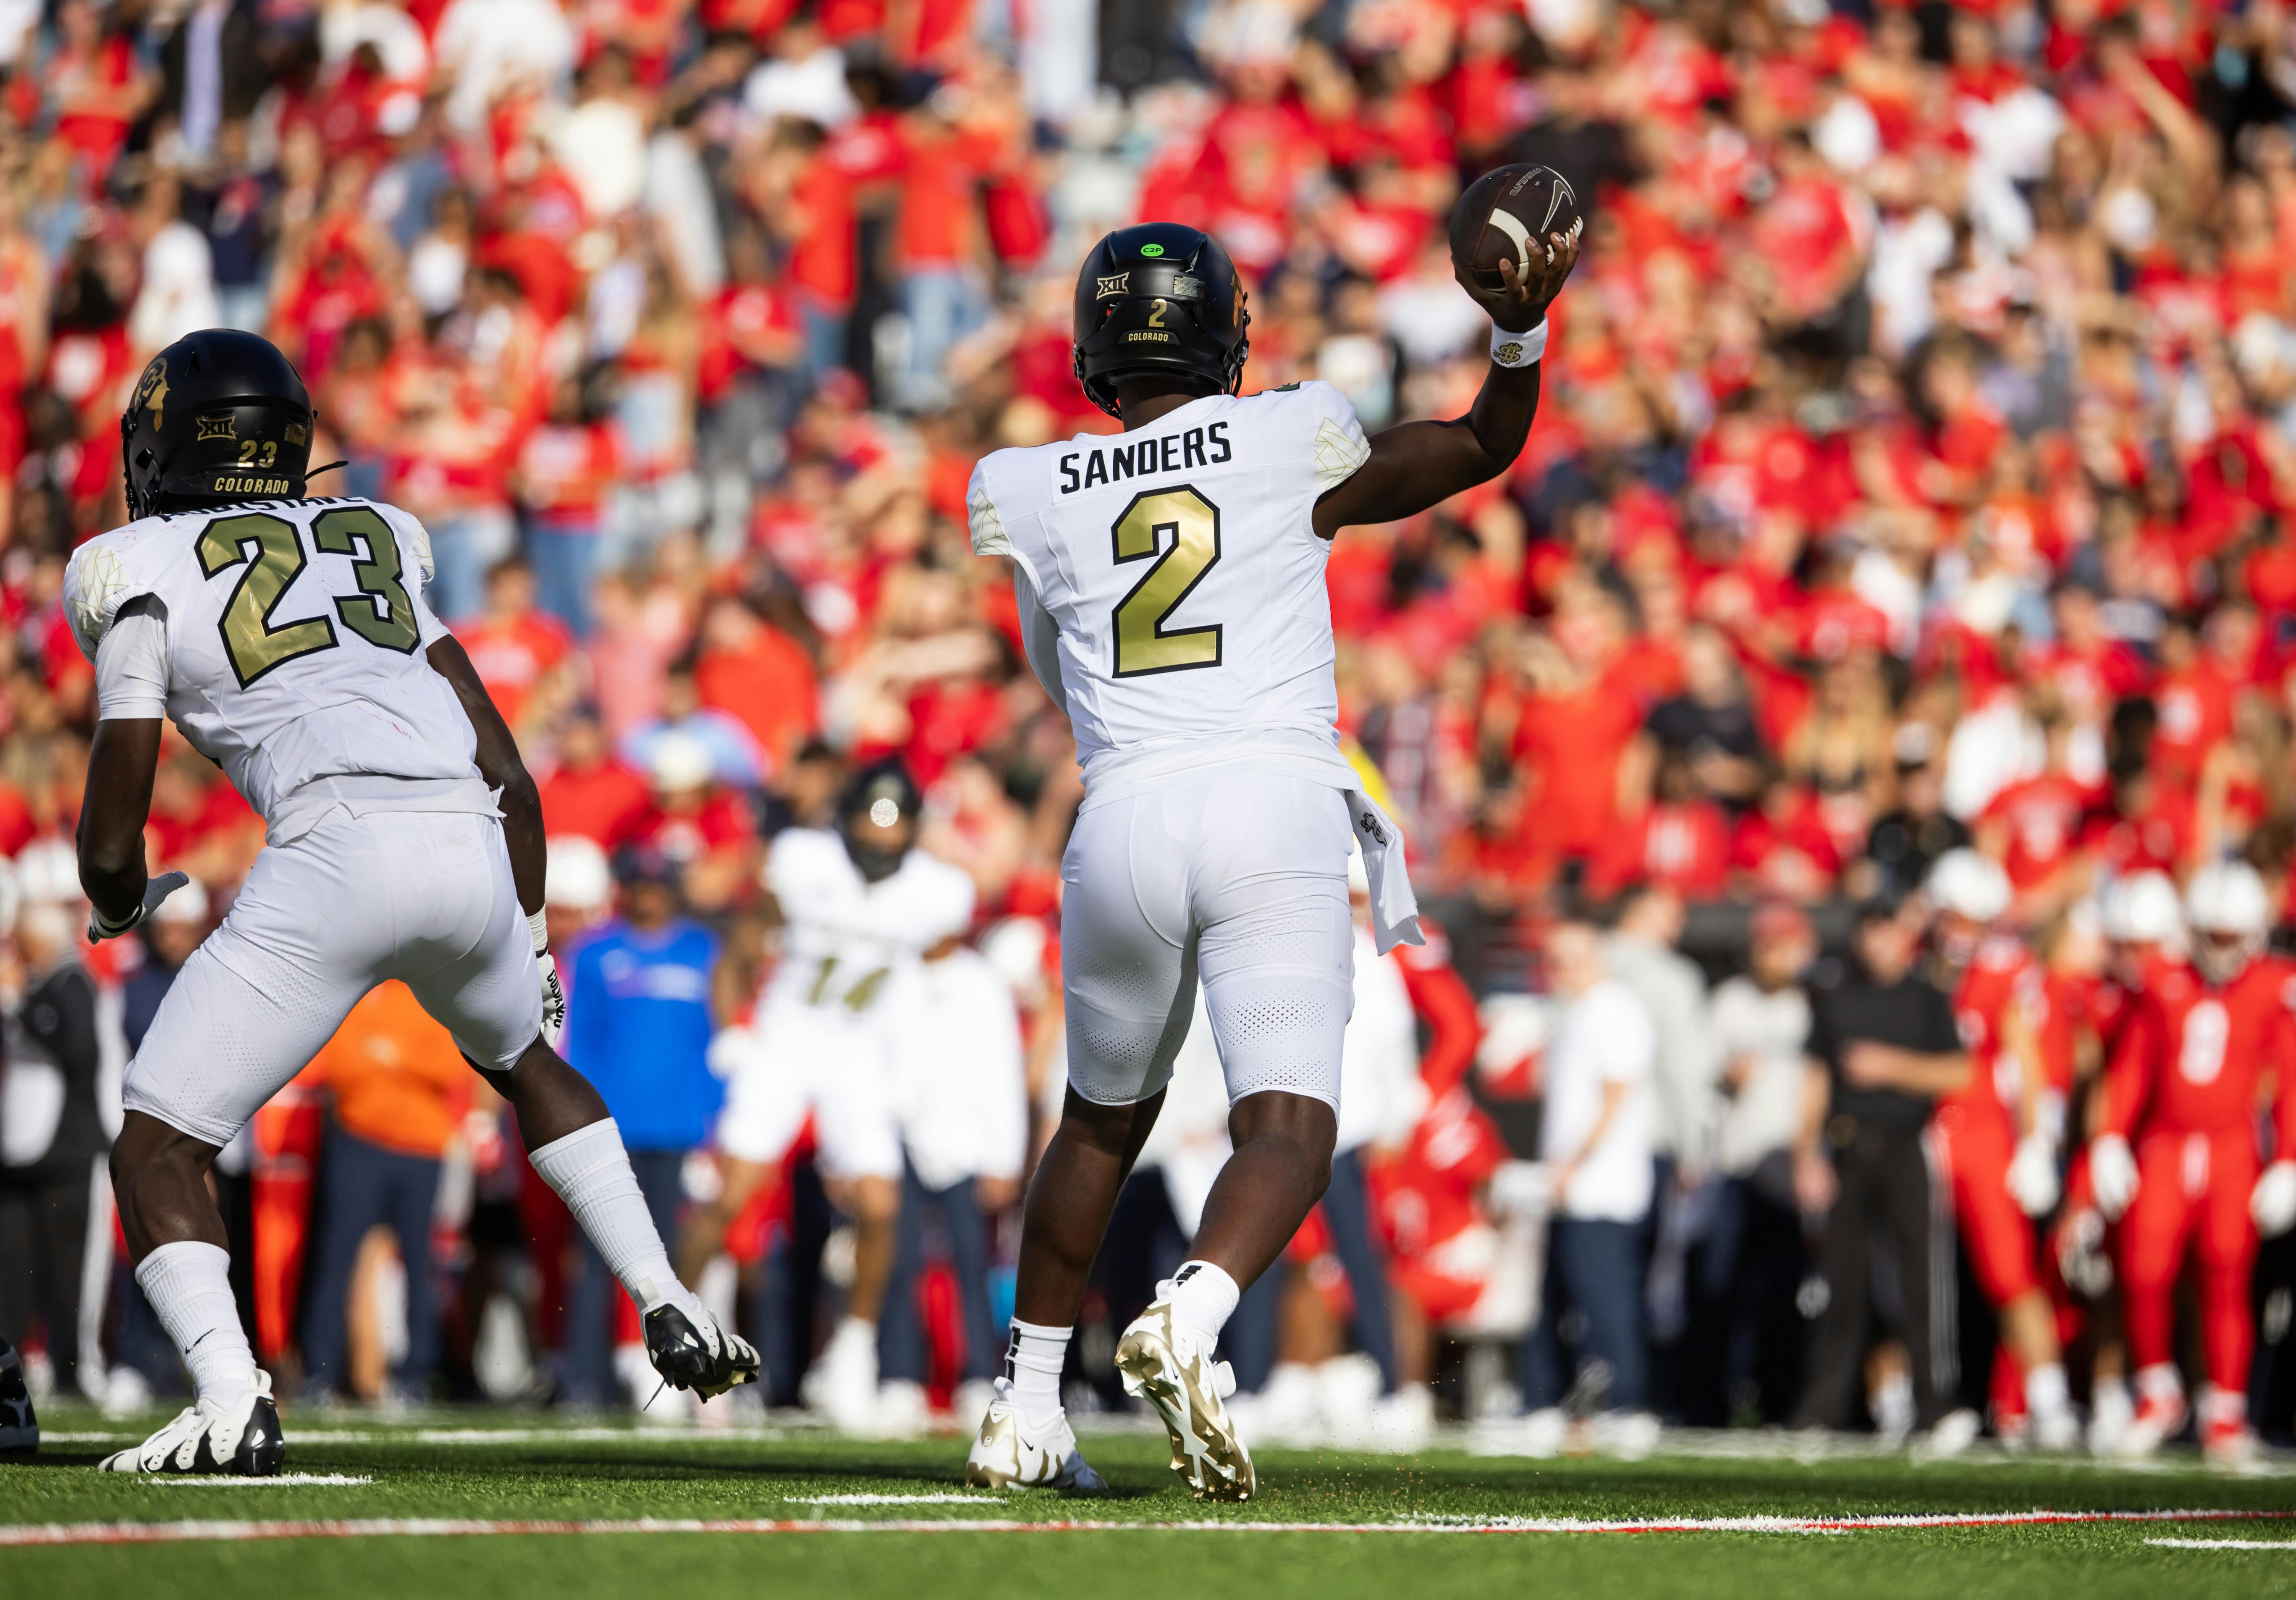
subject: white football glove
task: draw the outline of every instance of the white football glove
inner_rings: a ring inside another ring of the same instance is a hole
[[[2296,1226],[2296,1158],[2274,1161],[2259,1178],[2251,1194],[2251,1210],[2259,1234],[2267,1237],[2276,1236]]]
[[[550,950],[545,912],[537,912],[527,918],[539,974],[544,1009],[543,1040],[555,1049],[563,1029],[567,1007],[566,998],[554,958]]]
[[[2090,1145],[2090,1173],[2098,1207],[2108,1220],[2118,1220],[2135,1196],[2139,1184],[2138,1168],[2126,1139],[2116,1134],[2100,1136]]]
[[[92,907],[86,935],[91,945],[126,934],[144,922],[168,896],[190,882],[188,874],[182,871],[171,871],[149,879],[141,905],[121,923],[110,923]]]
[[[2046,1217],[2055,1206],[2061,1192],[2052,1142],[2045,1136],[2035,1132],[2021,1138],[2007,1171],[2007,1189],[2021,1210],[2030,1218]]]

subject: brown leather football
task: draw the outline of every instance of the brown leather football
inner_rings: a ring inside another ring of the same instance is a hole
[[[1549,252],[1548,234],[1575,235],[1585,226],[1578,198],[1564,176],[1545,166],[1518,164],[1498,168],[1477,179],[1460,198],[1451,217],[1449,240],[1453,261],[1480,288],[1497,293],[1506,287],[1498,267],[1503,260],[1513,260],[1520,275],[1528,277],[1531,263]]]

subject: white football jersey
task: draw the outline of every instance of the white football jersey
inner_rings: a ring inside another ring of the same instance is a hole
[[[768,1000],[841,1007],[857,1015],[871,1011],[890,982],[913,975],[924,951],[970,926],[976,893],[969,874],[914,848],[890,875],[871,884],[851,859],[840,833],[827,829],[791,828],[773,839],[764,879],[786,919],[783,956],[768,986]]]
[[[216,762],[280,840],[283,815],[316,809],[324,796],[364,800],[364,790],[404,787],[428,809],[494,809],[474,765],[475,734],[452,687],[422,653],[447,632],[421,600],[431,567],[428,538],[418,521],[397,508],[365,499],[256,501],[219,510],[149,516],[87,542],[73,554],[65,580],[66,613],[82,652],[94,662],[126,607],[156,614],[164,633],[165,710],[193,747]]]
[[[1202,397],[1134,431],[996,451],[978,464],[968,495],[974,551],[1008,556],[1023,569],[1059,631],[1059,672],[1086,776],[1136,754],[1237,734],[1305,735],[1329,750],[1336,736],[1333,638],[1324,578],[1330,544],[1312,531],[1315,502],[1363,465],[1369,446],[1348,400],[1328,382],[1310,382],[1244,397]]]

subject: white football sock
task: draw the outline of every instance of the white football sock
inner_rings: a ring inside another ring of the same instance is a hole
[[[533,1169],[562,1200],[609,1268],[644,1312],[668,1300],[692,1314],[699,1304],[676,1276],[642,1190],[636,1182],[615,1120],[609,1117],[529,1153]]]
[[[184,1241],[158,1246],[135,1269],[135,1277],[191,1372],[197,1397],[227,1401],[255,1387],[257,1370],[254,1356],[246,1338],[228,1279],[229,1256],[224,1249],[204,1242]]]
[[[1059,1420],[1062,1407],[1059,1383],[1073,1328],[1035,1325],[1013,1318],[1006,1363],[1007,1374],[1025,1420],[1032,1429],[1048,1428]]]
[[[2247,1397],[2244,1391],[2234,1391],[2210,1384],[2203,1387],[2199,1397],[2197,1410],[2203,1422],[2222,1424],[2244,1424],[2247,1416]]]
[[[2067,1374],[2061,1363],[2053,1362],[2031,1368],[2025,1375],[2024,1389],[2028,1407],[2036,1416],[2054,1415],[2065,1411],[2070,1406]]]
[[[1208,1261],[1193,1259],[1184,1262],[1167,1286],[1159,1289],[1172,1302],[1179,1314],[1199,1331],[1216,1339],[1239,1303],[1241,1289],[1225,1270]]]
[[[2185,1395],[2180,1372],[2171,1361],[2143,1366],[2135,1374],[2135,1387],[2140,1401],[2181,1401]]]

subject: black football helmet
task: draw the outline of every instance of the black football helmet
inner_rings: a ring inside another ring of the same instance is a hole
[[[897,850],[885,848],[874,832],[865,832],[862,824],[871,825],[873,830],[889,830],[905,820],[914,824],[922,810],[923,797],[912,774],[897,756],[859,769],[848,779],[838,801],[838,820],[849,856],[867,882],[879,882],[898,870],[909,847]]]
[[[276,347],[255,333],[210,328],[190,334],[162,349],[144,370],[120,424],[127,504],[131,518],[265,498],[301,498],[305,493],[316,414],[307,388],[291,363]]]
[[[1074,297],[1073,371],[1089,398],[1111,416],[1119,414],[1113,381],[1122,374],[1167,373],[1199,381],[1210,394],[1235,390],[1249,352],[1247,299],[1233,261],[1218,242],[1199,230],[1178,224],[1148,223],[1119,230],[1104,237],[1087,256],[1079,273]]]

